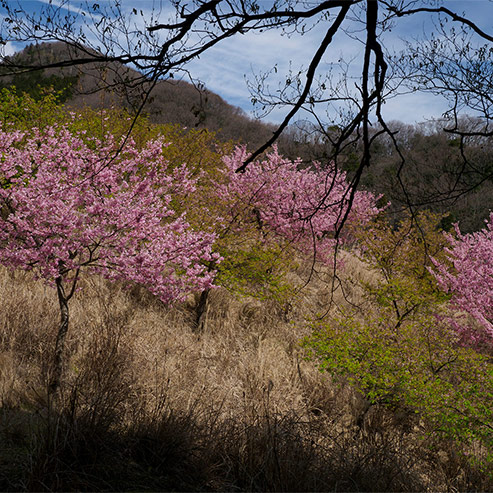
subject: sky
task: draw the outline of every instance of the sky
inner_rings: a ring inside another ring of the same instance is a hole
[[[287,37],[279,31],[267,31],[261,34],[248,33],[228,39],[206,53],[187,67],[193,77],[203,82],[208,89],[220,95],[229,103],[240,107],[251,116],[256,115],[246,80],[254,83],[255,77],[276,68],[269,80],[270,89],[275,92],[279,83],[283,84],[290,69],[306,68],[327,27],[327,23],[320,23],[305,35]],[[383,110],[386,119],[413,123],[439,117],[447,108],[446,100],[430,94],[414,93],[387,100]],[[324,74],[331,68],[337,75],[339,59],[349,60],[348,71],[351,87],[358,83],[361,64],[362,44],[354,40],[355,32],[347,34],[341,31],[336,35],[329,51],[320,64],[320,73]],[[402,49],[407,41],[428,35],[434,29],[429,15],[420,14],[402,21],[396,28],[386,32],[382,42],[385,48],[392,50]],[[445,0],[445,6],[459,13],[465,13],[485,31],[493,32],[493,2],[489,0]],[[142,10],[145,18],[150,18],[153,5],[162,11],[161,21],[165,21],[171,7],[170,0],[121,0],[123,12],[129,12],[135,8]],[[22,8],[32,12],[39,11],[50,0],[19,0]],[[265,117],[266,121],[280,122],[287,111],[285,108],[275,110]],[[10,54],[23,46],[9,43],[5,46],[5,54]],[[67,5],[74,11],[81,6],[80,1],[70,0]],[[92,0],[82,6],[87,10],[96,0]],[[97,0],[98,4],[105,7],[109,0]],[[355,24],[350,29],[357,29]],[[10,4],[17,5],[15,0]],[[51,0],[55,3],[61,0]]]

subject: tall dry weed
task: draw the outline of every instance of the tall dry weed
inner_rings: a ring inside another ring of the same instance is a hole
[[[303,317],[327,306],[327,273],[320,272],[288,310],[278,303],[236,297],[221,288],[210,292],[207,322],[202,332],[195,331],[195,299],[170,309],[139,288],[126,289],[95,277],[87,279],[71,303],[71,327],[68,335],[64,376],[57,400],[50,403],[47,388],[58,320],[55,292],[25,273],[11,273],[0,268],[0,286],[3,308],[0,314],[0,490],[93,491],[97,490],[264,491],[412,491],[486,488],[485,478],[464,473],[465,464],[457,455],[455,465],[441,457],[439,444],[422,441],[412,418],[404,416],[399,421],[391,411],[367,406],[349,385],[336,385],[304,359],[297,342],[303,335]],[[343,303],[344,296],[336,291],[337,303]]]

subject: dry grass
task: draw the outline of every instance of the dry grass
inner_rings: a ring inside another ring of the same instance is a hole
[[[218,288],[210,294],[206,330],[195,333],[195,300],[169,309],[139,288],[128,289],[90,277],[71,303],[71,325],[67,343],[66,367],[58,398],[51,403],[46,390],[58,319],[55,292],[25,273],[0,270],[0,292],[3,309],[0,315],[0,490],[58,491],[62,490],[239,491],[451,491],[489,487],[450,446],[421,439],[420,423],[411,417],[368,406],[349,386],[335,385],[303,359],[297,342],[303,334],[303,318],[309,313],[326,310],[330,289],[320,273],[288,309],[275,303],[236,298]],[[359,268],[356,264],[346,267],[355,274]],[[343,303],[343,296],[336,291],[336,302]]]

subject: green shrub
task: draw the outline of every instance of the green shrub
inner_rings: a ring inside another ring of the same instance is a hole
[[[365,302],[359,307],[348,308],[332,319],[312,323],[313,333],[303,341],[309,359],[315,360],[321,370],[335,377],[342,377],[355,385],[371,403],[403,408],[415,413],[426,420],[432,432],[441,434],[463,444],[479,443],[483,451],[476,459],[486,464],[493,461],[490,450],[493,446],[493,364],[489,356],[460,345],[457,333],[446,323],[447,295],[439,291],[427,269],[430,255],[443,255],[443,239],[438,227],[441,217],[425,214],[415,218],[408,218],[395,229],[381,219],[365,231],[358,233],[361,244],[361,258],[366,261],[379,281],[359,283],[365,294]]]

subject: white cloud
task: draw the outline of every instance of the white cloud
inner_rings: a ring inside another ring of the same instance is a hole
[[[10,56],[20,50],[10,41],[3,46],[1,52],[2,56]]]
[[[447,103],[444,98],[428,93],[416,92],[416,93],[400,95],[387,101],[382,108],[382,114],[387,121],[394,120],[399,120],[406,123],[418,123],[435,118],[439,118],[447,109]]]
[[[254,80],[254,76],[271,71],[267,82],[271,91],[276,91],[279,84],[283,84],[291,67],[294,73],[301,69],[307,70],[315,50],[322,40],[328,25],[321,23],[303,36],[295,35],[289,37],[281,34],[279,30],[270,30],[260,34],[251,32],[244,35],[230,38],[208,51],[188,66],[192,75],[205,83],[207,88],[219,94],[230,103],[240,106],[248,113],[252,114],[253,108],[249,91],[245,79]],[[361,45],[348,37],[345,33],[341,32],[335,38],[322,62],[320,67],[327,67],[331,64],[337,64],[342,55],[352,58],[361,53]],[[288,110],[274,110],[268,117],[268,121],[281,121]],[[272,70],[275,65],[276,71]]]
[[[74,14],[82,14],[90,16],[91,15],[99,19],[102,17],[94,14],[94,12],[89,12],[83,8],[84,2],[75,2],[68,0],[36,0],[40,3],[43,3],[54,7],[63,9]]]

